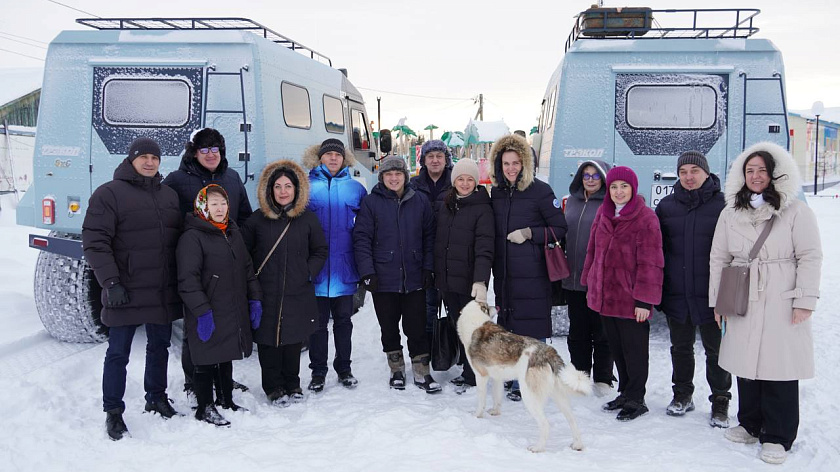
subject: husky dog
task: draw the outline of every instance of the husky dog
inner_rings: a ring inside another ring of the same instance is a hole
[[[488,412],[494,416],[500,414],[504,381],[515,379],[519,381],[523,403],[539,425],[539,440],[527,449],[533,452],[543,452],[549,434],[549,424],[544,412],[545,403],[550,396],[567,419],[573,436],[572,449],[583,450],[583,443],[567,397],[572,391],[590,395],[592,388],[592,381],[586,373],[565,367],[564,362],[554,348],[532,338],[510,333],[490,320],[488,307],[473,300],[465,306],[457,323],[457,331],[466,351],[468,360],[476,375],[478,404],[475,417],[484,416],[487,385],[489,380],[493,378],[493,408]]]

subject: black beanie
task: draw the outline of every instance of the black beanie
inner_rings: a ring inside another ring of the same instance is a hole
[[[128,149],[128,162],[134,162],[134,159],[143,154],[150,154],[154,156],[160,157],[160,147],[156,141],[152,138],[140,137],[131,142],[131,145]]]
[[[677,167],[678,173],[681,166],[690,164],[695,165],[699,167],[707,173],[705,174],[710,174],[710,171],[706,157],[700,152],[691,150],[684,152],[678,157]]]
[[[326,153],[332,151],[336,152],[344,156],[345,152],[345,148],[343,142],[337,139],[331,138],[322,142],[318,154],[319,159]]]

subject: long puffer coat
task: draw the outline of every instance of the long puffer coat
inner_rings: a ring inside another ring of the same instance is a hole
[[[229,219],[242,225],[252,213],[252,208],[244,185],[238,173],[229,167],[227,159],[223,157],[214,172],[210,172],[199,163],[195,157],[185,154],[182,158],[178,169],[168,174],[162,183],[169,186],[178,193],[181,210],[184,214],[191,214],[196,196],[200,190],[210,184],[217,184],[224,188],[229,200]]]
[[[317,328],[319,315],[313,281],[322,268],[328,256],[328,247],[317,216],[306,208],[309,200],[309,181],[306,174],[298,164],[289,160],[279,160],[266,166],[258,184],[259,211],[252,214],[243,228],[243,237],[250,252],[255,270],[259,268],[288,224],[289,228],[282,240],[264,266],[258,277],[263,293],[263,312],[261,324],[253,337],[257,343],[276,347],[305,341]],[[293,172],[298,181],[295,199],[288,210],[278,209],[273,199],[273,185],[277,178],[276,173],[280,168]]]
[[[318,157],[319,145],[307,147],[302,161],[304,168],[309,169],[310,191],[309,209],[317,215],[329,246],[329,256],[327,262],[315,279],[316,295],[320,297],[335,297],[353,295],[356,291],[360,276],[356,267],[353,249],[353,231],[357,214],[361,205],[361,201],[367,194],[365,187],[351,176],[351,167],[356,161],[351,151],[345,150],[343,167],[333,177],[326,167],[321,164]]]
[[[91,196],[82,227],[82,240],[85,258],[90,264],[100,285],[106,287],[117,281],[126,289],[129,299],[127,304],[111,308],[107,307],[107,290],[102,291],[101,321],[108,327],[145,324],[165,324],[182,317],[181,301],[178,295],[175,251],[182,227],[183,219],[176,192],[161,183],[160,173],[151,178],[141,176],[126,158],[115,170],[113,180],[100,186]]]
[[[484,187],[479,187],[471,195],[453,200],[451,208],[445,204],[437,211],[435,246],[435,279],[436,287],[443,292],[452,292],[470,296],[473,282],[481,282],[488,286],[493,259],[494,245],[494,219],[489,195]]]
[[[778,216],[767,239],[750,267],[750,292],[748,310],[745,316],[727,317],[726,332],[721,343],[719,362],[721,367],[736,376],[748,379],[786,381],[812,378],[814,374],[814,351],[811,318],[794,326],[792,322],[794,307],[814,311],[820,292],[822,253],[819,229],[815,215],[805,202],[798,199],[801,183],[797,164],[786,150],[772,143],[758,143],[745,150],[732,164],[725,187],[726,206],[717,225],[712,246],[710,266],[709,305],[716,306],[721,270],[727,266],[747,264],[748,255],[759,235],[773,214]],[[745,183],[743,168],[748,157],[758,150],[768,151],[775,159],[774,185],[782,198],[779,211],[766,203],[756,209],[738,209],[734,207],[735,196]]]
[[[534,162],[530,147],[524,139],[515,135],[502,137],[492,146],[490,160],[490,175],[493,185],[491,196],[495,220],[495,257],[493,266],[495,303],[499,308],[499,323],[507,329],[515,333],[541,339],[551,337],[551,283],[548,277],[544,252],[546,227],[552,229],[557,239],[565,237],[567,226],[559,202],[549,185],[534,178]],[[510,186],[502,173],[502,154],[509,150],[515,151],[522,159],[522,169],[514,186]],[[520,245],[506,240],[510,232],[528,227],[533,237]]]
[[[250,356],[253,345],[249,313],[249,300],[262,300],[262,294],[254,272],[251,259],[236,223],[230,220],[225,234],[218,228],[192,214],[187,214],[185,224],[185,230],[180,239],[177,249],[179,292],[185,308],[185,332],[189,340],[190,354],[195,365],[211,365],[239,359]],[[207,343],[197,337],[197,318],[212,309],[215,329]]]
[[[593,223],[598,210],[603,202],[607,191],[605,182],[607,173],[611,166],[603,161],[595,160],[581,162],[569,188],[570,194],[566,201],[564,213],[568,227],[565,250],[571,275],[562,281],[563,288],[567,290],[580,291],[586,291],[586,287],[580,282]],[[586,198],[583,182],[583,171],[588,166],[594,166],[598,171],[601,177],[602,187],[594,194]]]
[[[655,211],[660,222],[665,258],[664,279],[662,301],[659,307],[668,316],[683,324],[688,320],[695,326],[714,322],[714,314],[708,303],[709,261],[713,236],[719,216],[725,205],[724,197],[721,192],[719,178],[712,173],[698,190],[688,191],[678,182],[674,184],[674,193],[662,199]]]

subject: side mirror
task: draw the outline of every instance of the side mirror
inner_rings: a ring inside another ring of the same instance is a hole
[[[379,131],[380,148],[380,152],[384,154],[388,154],[391,152],[392,148],[391,132],[387,129],[383,129]]]

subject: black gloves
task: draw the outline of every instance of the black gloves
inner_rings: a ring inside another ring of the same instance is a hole
[[[107,289],[107,301],[106,306],[110,308],[119,306],[127,304],[129,301],[128,293],[122,285],[118,283],[115,283],[108,288]]]
[[[423,288],[426,289],[430,289],[434,287],[434,274],[432,271],[423,269]]]
[[[378,290],[378,277],[374,274],[363,276],[361,281],[363,285],[367,291],[372,293]]]

